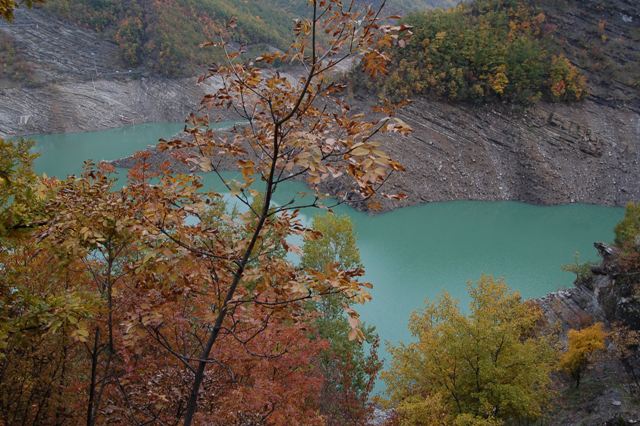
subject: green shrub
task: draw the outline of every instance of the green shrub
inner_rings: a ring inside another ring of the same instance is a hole
[[[596,265],[592,262],[585,262],[581,263],[579,260],[579,255],[580,254],[576,253],[575,258],[575,262],[570,264],[562,265],[561,269],[566,272],[574,273],[576,276],[576,283],[583,283],[590,279],[593,274],[591,268]]]
[[[615,230],[615,244],[623,248],[628,245],[631,244],[635,245],[637,240],[640,236],[640,203],[632,203],[627,204],[624,217],[621,222],[616,225]]]

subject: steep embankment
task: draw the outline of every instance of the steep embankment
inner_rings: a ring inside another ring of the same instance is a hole
[[[28,62],[33,70],[33,82],[28,85],[19,85],[10,81],[0,80],[0,136],[93,130],[117,127],[138,123],[160,121],[182,121],[202,94],[202,90],[195,84],[195,78],[175,79],[162,78],[146,75],[140,70],[124,68],[116,46],[96,33],[59,21],[41,11],[18,9],[14,24],[0,23],[0,29],[11,37],[22,59]]]
[[[400,117],[413,127],[414,133],[406,139],[394,138],[389,141],[390,149],[407,168],[407,172],[393,177],[388,184],[408,194],[409,198],[393,206],[417,204],[421,202],[466,199],[489,200],[515,200],[544,204],[578,202],[617,205],[624,205],[627,201],[640,198],[640,114],[636,110],[599,104],[593,98],[574,106],[542,103],[521,112],[502,105],[495,105],[478,108],[421,99],[401,111]]]
[[[386,201],[385,209],[425,202],[464,199],[495,200],[517,200],[541,204],[579,202],[619,205],[640,197],[640,104],[637,73],[640,56],[640,14],[633,0],[614,0],[603,6],[596,0],[558,2],[549,0],[540,0],[549,21],[564,38],[566,55],[587,75],[591,94],[585,102],[570,104],[539,103],[526,109],[498,103],[481,106],[457,104],[420,98],[402,110],[400,116],[415,129],[409,138],[391,137],[387,148],[407,167],[407,172],[391,177],[390,186],[409,195],[408,199],[398,202]],[[167,79],[146,75],[144,70],[128,70],[120,62],[116,46],[94,33],[55,20],[39,11],[20,10],[14,27],[2,26],[2,31],[8,32],[35,69],[37,83],[34,87],[12,84],[0,85],[0,136],[99,129],[151,121],[181,121],[187,113],[195,109],[202,92],[193,79]],[[367,98],[358,100],[367,105]]]
[[[400,116],[414,128],[413,136],[405,139],[395,138],[390,141],[391,149],[407,167],[408,172],[394,177],[389,183],[410,196],[401,205],[440,200],[465,199],[491,200],[500,199],[542,203],[580,202],[619,205],[640,197],[640,11],[635,0],[615,0],[604,3],[596,0],[569,0],[561,1],[541,0],[536,3],[546,12],[546,25],[553,27],[565,53],[587,77],[590,96],[583,102],[568,104],[542,102],[527,108],[495,103],[482,106],[454,104],[421,98],[403,110]]]
[[[640,418],[640,409],[638,372],[640,368],[640,353],[636,342],[628,340],[627,345],[611,336],[607,345],[607,351],[594,359],[579,389],[574,388],[571,379],[560,374],[556,378],[559,390],[554,407],[549,417],[554,420],[549,424],[568,425],[587,424],[591,425],[616,424],[636,424]],[[551,330],[559,326],[560,336],[565,346],[568,329],[580,329],[594,322],[601,322],[613,332],[621,326],[634,330],[640,330],[640,301],[637,282],[632,278],[638,274],[638,269],[622,270],[619,263],[620,250],[597,242],[596,247],[602,257],[602,263],[583,272],[573,288],[550,294],[537,301],[544,313]]]

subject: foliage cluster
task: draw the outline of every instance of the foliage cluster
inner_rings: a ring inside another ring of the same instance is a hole
[[[593,361],[593,357],[599,352],[605,350],[605,342],[607,334],[602,323],[596,323],[588,327],[579,330],[571,329],[568,333],[568,347],[566,352],[562,356],[560,360],[560,368],[570,374],[576,383],[577,388],[580,384],[581,378],[588,364]]]
[[[522,301],[519,294],[510,291],[503,282],[484,275],[475,286],[468,285],[471,299],[468,316],[463,314],[454,300],[446,294],[436,303],[427,304],[424,310],[413,314],[410,321],[410,331],[417,341],[389,348],[393,358],[390,370],[382,373],[388,387],[392,402],[396,402],[402,425],[420,424],[498,425],[510,422],[526,421],[540,418],[550,398],[550,374],[555,365],[556,353],[551,336],[539,336],[537,328],[543,314],[536,306]]]
[[[629,245],[636,245],[640,243],[637,239],[640,237],[640,203],[635,203],[631,202],[626,206],[624,218],[615,226],[615,243],[622,248]]]
[[[31,168],[31,164],[36,156],[31,152],[32,142],[22,140],[15,142],[6,141],[0,138],[0,238],[10,233],[28,227],[34,222],[38,222],[42,215],[42,198],[47,193],[45,181],[37,177]]]
[[[14,82],[29,84],[33,84],[35,80],[34,79],[33,69],[29,63],[19,55],[14,42],[12,38],[4,32],[0,31],[0,80],[5,79]]]
[[[596,264],[592,262],[580,262],[579,253],[576,253],[574,263],[562,265],[561,269],[566,272],[572,273],[576,275],[576,283],[585,283],[593,276],[592,269]]]
[[[380,118],[354,113],[341,95],[344,88],[327,75],[341,61],[361,57],[370,73],[383,72],[386,61],[379,48],[402,39],[403,28],[386,24],[372,7],[348,9],[338,0],[310,1],[310,18],[296,22],[292,43],[286,51],[265,53],[257,62],[294,62],[307,72],[294,81],[251,64],[233,60],[242,53],[227,43],[228,61],[201,78],[218,77],[221,82],[203,97],[200,113],[189,115],[184,129],[191,137],[160,142],[157,148],[205,171],[217,173],[237,205],[229,209],[222,193],[206,190],[197,175],[176,175],[165,169],[151,170],[147,153],[139,154],[126,186],[117,188],[112,165],[87,163],[83,175],[60,181],[35,177],[32,170],[28,143],[0,144],[2,182],[0,252],[0,421],[4,424],[218,424],[233,425],[294,424],[315,425],[330,423],[332,414],[321,401],[327,395],[348,400],[347,420],[361,425],[370,409],[366,399],[378,368],[373,333],[363,328],[351,303],[364,303],[371,298],[352,244],[350,261],[341,250],[328,257],[313,249],[302,267],[286,257],[300,250],[290,242],[295,237],[331,250],[341,241],[354,241],[307,227],[299,215],[300,208],[329,208],[318,187],[331,176],[344,176],[346,189],[337,197],[359,196],[363,202],[373,202],[377,196],[401,197],[380,192],[381,184],[402,167],[381,149],[377,134],[408,133],[412,130],[393,115],[393,105],[379,105]],[[275,205],[273,196],[280,184],[300,176],[313,191],[312,201],[297,196],[283,205]],[[247,124],[222,133],[208,124],[212,108],[226,108]],[[238,167],[238,178],[226,179],[218,169],[222,157]],[[369,334],[373,351],[366,354],[360,345]],[[318,34],[326,34],[330,43],[320,44]],[[319,318],[319,311],[326,307],[330,318]],[[339,108],[326,110],[326,101]]]
[[[230,20],[235,19],[237,27],[232,38],[234,42],[258,47],[267,45],[284,50],[292,40],[290,36],[295,16],[289,7],[278,8],[265,2],[244,2],[229,0],[118,0],[114,1],[50,0],[46,7],[62,17],[110,36],[119,46],[122,58],[127,66],[134,67],[145,65],[156,73],[169,76],[191,75],[199,68],[209,64],[214,60],[224,60],[223,53],[218,49],[202,49],[198,46],[209,39],[214,39]],[[304,9],[306,2],[302,2],[300,9]]]
[[[629,284],[635,289],[636,297],[640,297],[640,203],[635,203],[631,202],[626,206],[624,218],[615,226],[615,243],[619,250],[618,263],[621,269],[622,274],[618,277],[619,284]]]
[[[556,55],[550,25],[546,25],[544,13],[536,10],[527,2],[520,0],[475,0],[452,9],[430,11],[409,15],[403,22],[412,27],[413,35],[405,48],[387,52],[393,59],[388,75],[361,84],[381,90],[383,95],[396,99],[405,99],[417,94],[431,94],[438,97],[455,101],[487,102],[500,100],[522,103],[534,102],[542,98],[557,101],[578,101],[586,96],[586,79],[561,53]]]
[[[206,314],[207,299],[212,297],[205,280],[209,263],[183,253],[179,245],[163,238],[152,243],[151,230],[142,217],[148,209],[157,210],[151,191],[165,200],[181,200],[186,213],[202,202],[208,206],[207,214],[199,217],[222,238],[241,241],[244,231],[223,220],[226,215],[235,216],[218,199],[193,194],[201,187],[193,178],[164,176],[155,191],[134,174],[128,189],[116,190],[106,169],[89,168],[84,176],[61,182],[36,178],[30,169],[29,143],[0,144],[3,161],[3,192],[0,261],[0,371],[0,406],[5,424],[76,424],[92,418],[92,423],[171,419],[183,412],[189,381],[188,357],[173,357],[167,347],[199,344],[187,338],[199,328],[197,317]],[[342,424],[345,419],[357,425],[370,415],[369,394],[380,365],[375,354],[376,339],[370,328],[365,334],[374,345],[367,356],[360,341],[349,339],[352,328],[340,304],[319,302],[305,306],[270,309],[259,305],[236,314],[214,359],[221,368],[207,376],[200,409],[224,424],[285,423],[290,419],[306,419],[304,424]],[[342,230],[307,241],[329,249],[338,240],[355,241]],[[272,260],[281,270],[272,272],[269,279],[291,275],[283,257],[284,250]],[[248,289],[261,288],[262,277],[253,273],[243,285]],[[280,234],[269,232],[260,246],[278,246]],[[308,250],[306,263],[328,257],[322,250]],[[348,257],[336,259],[346,275],[354,270]],[[47,222],[42,231],[32,227],[34,218]],[[357,248],[352,245],[350,257],[358,258]],[[183,233],[176,227],[174,237]]]
[[[350,317],[344,313],[350,311],[352,303],[345,297],[331,296],[311,305],[312,309],[318,312],[319,316],[315,323],[320,337],[328,340],[330,346],[322,352],[320,359],[320,368],[326,378],[323,388],[322,407],[324,412],[329,413],[330,424],[340,425],[351,424],[362,424],[371,414],[373,407],[369,398],[376,378],[382,364],[377,357],[378,337],[373,327],[362,326],[366,344],[369,348],[368,353],[363,345],[357,341],[349,338],[352,329],[349,323]],[[336,264],[345,269],[362,268],[352,223],[348,215],[340,216],[331,213],[321,216],[314,216],[312,228],[323,235],[319,238],[307,238],[304,243],[301,261],[302,267],[323,270]]]
[[[256,1],[222,0],[50,0],[46,4],[47,8],[63,18],[100,32],[104,32],[118,44],[123,61],[127,66],[134,67],[144,65],[154,72],[162,75],[173,76],[192,75],[213,61],[219,62],[225,59],[222,49],[202,49],[198,46],[210,39],[217,40],[220,33],[232,19],[237,27],[234,31],[232,41],[247,46],[248,52],[247,58],[266,49],[286,49],[292,41],[291,32],[295,20],[305,16],[308,11],[308,0],[282,0]],[[410,0],[407,4],[391,1],[387,8],[402,10],[406,7],[418,8],[431,2],[421,0]]]

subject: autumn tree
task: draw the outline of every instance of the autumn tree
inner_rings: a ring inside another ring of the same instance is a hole
[[[351,301],[340,295],[332,295],[312,304],[312,308],[318,312],[319,316],[315,321],[319,336],[327,340],[330,346],[320,356],[321,369],[325,378],[321,399],[321,407],[331,425],[355,425],[366,424],[371,416],[373,408],[369,398],[378,373],[382,365],[377,356],[377,351],[379,339],[373,327],[362,326],[364,341],[350,339],[349,335],[354,332],[348,322],[353,320],[349,315],[353,310]],[[301,267],[322,271],[335,265],[344,270],[362,267],[352,223],[348,215],[327,214],[314,216],[311,229],[319,234],[305,239],[302,250]],[[365,344],[369,347],[367,352]]]
[[[31,152],[32,142],[21,140],[14,142],[0,140],[0,239],[10,234],[31,226],[38,222],[42,212],[41,210],[46,191],[46,187],[33,171],[31,166],[36,156]]]
[[[297,418],[306,425],[324,423],[318,399],[324,378],[315,361],[328,345],[318,334],[308,304],[332,296],[359,303],[370,299],[360,266],[329,264],[320,269],[292,264],[281,251],[296,249],[288,242],[293,235],[316,239],[320,233],[306,228],[298,215],[302,207],[323,207],[321,184],[329,178],[343,178],[345,191],[335,194],[339,203],[357,196],[374,208],[376,195],[390,174],[402,168],[381,149],[375,136],[387,132],[406,133],[411,129],[392,115],[393,107],[386,103],[371,120],[341,100],[343,86],[330,76],[337,64],[359,57],[370,74],[384,73],[386,58],[380,48],[395,44],[408,27],[383,24],[380,9],[324,0],[310,2],[310,18],[295,22],[295,40],[290,49],[261,56],[251,63],[242,63],[224,40],[213,42],[228,62],[213,66],[203,80],[214,76],[223,84],[203,99],[201,111],[187,119],[187,139],[164,141],[158,146],[202,170],[218,174],[238,206],[228,206],[221,194],[206,189],[196,175],[175,175],[164,169],[152,172],[143,153],[126,186],[117,190],[113,166],[88,164],[83,174],[60,182],[37,179],[21,165],[28,160],[28,146],[5,145],[2,149],[16,151],[4,170],[2,185],[11,185],[12,194],[2,199],[2,219],[6,229],[25,229],[25,234],[2,252],[2,315],[3,395],[22,395],[2,402],[10,423],[142,423],[213,422],[219,424],[280,424]],[[316,194],[311,201],[296,198],[276,206],[272,196],[285,181],[304,178]],[[247,122],[228,133],[214,131],[208,119],[221,106]],[[300,65],[306,74],[295,80],[254,65],[277,61]],[[365,339],[356,312],[347,308],[350,338]],[[240,180],[226,179],[220,170],[222,163],[238,165]],[[47,196],[31,197],[41,183]]]
[[[349,270],[353,268],[362,267],[352,222],[349,216],[345,215],[339,215],[332,212],[323,215],[317,215],[313,217],[311,228],[320,235],[316,238],[307,238],[304,242],[301,263],[302,267],[318,270],[322,270],[334,264],[338,264],[340,268]]]
[[[184,361],[164,349],[181,342],[181,350],[200,348],[190,316],[208,308],[206,287],[210,264],[171,241],[154,239],[143,220],[143,208],[158,209],[148,203],[165,201],[153,197],[166,191],[176,196],[175,182],[188,187],[178,194],[185,196],[200,189],[196,178],[164,178],[154,190],[146,182],[133,180],[128,188],[116,191],[109,167],[89,167],[83,177],[50,182],[55,195],[45,200],[44,222],[3,241],[0,253],[0,287],[3,296],[0,314],[0,406],[5,424],[100,424],[106,421],[124,424],[176,422],[189,392],[190,377]],[[316,363],[327,342],[310,331],[312,325],[305,315],[292,322],[292,316],[275,312],[267,304],[242,311],[242,328],[236,316],[230,320],[237,327],[215,354],[217,369],[210,375],[211,392],[206,395],[206,414],[219,419],[220,424],[244,424],[248,421],[282,424],[287,417],[305,419],[310,424],[322,424],[318,401],[324,378]],[[216,228],[220,238],[239,239],[238,228],[224,226],[225,206],[217,199],[202,198],[210,201],[200,220]],[[165,337],[158,322],[164,317],[162,325],[173,332]],[[285,312],[304,314],[303,307]],[[181,206],[191,210],[186,199],[181,199]],[[138,203],[143,193],[147,203]]]
[[[46,203],[53,198],[57,187],[57,181],[37,177],[32,170],[33,155],[30,151],[31,144],[25,141],[7,142],[0,141],[0,414],[0,422],[7,424],[53,424],[76,423],[83,420],[81,399],[76,395],[84,395],[77,379],[84,374],[84,345],[88,337],[90,323],[99,315],[100,303],[92,294],[86,276],[76,273],[83,268],[80,259],[63,259],[56,255],[57,248],[47,241],[37,240],[36,230],[47,221]]]
[[[216,291],[211,315],[202,316],[201,328],[209,330],[199,355],[185,358],[193,366],[194,378],[185,416],[185,426],[192,423],[211,354],[219,338],[231,329],[227,323],[248,306],[289,306],[294,301],[341,292],[356,302],[366,301],[369,297],[363,289],[365,284],[357,279],[362,273],[362,269],[348,270],[329,268],[307,274],[291,270],[281,261],[268,255],[273,248],[264,244],[263,235],[278,235],[286,247],[286,237],[292,233],[307,233],[297,218],[299,208],[320,206],[320,196],[309,202],[294,199],[279,207],[272,206],[273,194],[284,181],[302,177],[320,195],[319,185],[330,176],[341,176],[349,183],[349,190],[370,201],[391,173],[402,168],[379,148],[374,136],[386,132],[408,133],[409,129],[401,120],[390,118],[391,108],[384,107],[384,118],[367,120],[363,114],[355,112],[338,96],[345,87],[330,77],[331,71],[339,64],[353,57],[361,57],[366,71],[375,76],[385,72],[386,57],[379,49],[397,42],[399,34],[408,27],[382,25],[380,11],[369,6],[362,10],[353,3],[313,0],[310,4],[309,18],[297,21],[294,30],[295,39],[289,50],[261,55],[255,61],[269,64],[277,61],[301,65],[306,73],[295,82],[275,72],[266,72],[255,65],[238,63],[239,52],[233,52],[224,40],[208,43],[226,52],[227,64],[215,65],[204,79],[215,76],[223,83],[222,87],[203,98],[202,109],[226,107],[248,123],[235,130],[233,135],[217,134],[209,127],[208,115],[192,116],[188,122],[189,140],[175,140],[160,144],[160,150],[187,148],[199,154],[187,160],[204,170],[219,173],[223,156],[235,158],[242,180],[222,180],[237,200],[250,209],[240,218],[241,238],[231,246],[204,246],[176,227],[177,221],[168,229],[161,210],[147,218],[165,237],[170,235],[179,245],[200,255],[218,259],[223,265],[212,274]],[[257,178],[262,182],[264,202],[257,210],[252,208],[249,196],[255,195],[252,186]],[[247,280],[265,277],[249,287]],[[344,201],[348,194],[339,192],[337,198]],[[362,338],[362,331],[355,331],[354,336]],[[357,327],[358,321],[354,314],[352,324]]]
[[[553,100],[578,100],[583,99],[586,93],[586,79],[574,65],[563,55],[554,55],[551,60],[551,67],[549,73],[549,89]]]
[[[597,354],[605,349],[605,341],[607,337],[603,324],[599,322],[589,327],[584,328],[580,330],[571,329],[568,333],[568,346],[566,352],[561,355],[560,362],[560,368],[570,374],[575,381],[577,388],[579,386],[585,370]]]
[[[464,314],[453,299],[447,293],[436,303],[428,303],[424,310],[413,313],[409,327],[416,342],[389,347],[392,357],[391,368],[382,374],[392,401],[396,406],[402,424],[436,424],[495,425],[507,422],[540,418],[550,398],[550,376],[555,360],[555,351],[551,338],[538,335],[537,326],[542,316],[540,309],[531,303],[523,302],[519,294],[509,290],[503,282],[484,275],[477,284],[468,287],[471,299],[468,315]],[[442,413],[435,421],[433,413]]]

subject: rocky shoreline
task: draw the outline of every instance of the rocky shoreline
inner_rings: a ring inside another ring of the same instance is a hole
[[[383,211],[428,202],[459,200],[513,200],[536,204],[586,203],[621,206],[632,200],[640,200],[640,98],[632,95],[638,92],[619,82],[591,75],[592,95],[584,102],[572,105],[541,103],[526,108],[506,105],[461,105],[427,99],[417,99],[398,115],[415,130],[411,137],[385,136],[383,145],[408,171],[391,177],[386,190],[406,193],[408,198],[401,201],[383,200]],[[27,86],[0,81],[0,137],[98,130],[148,122],[181,122],[189,112],[197,109],[199,100],[209,87],[196,84],[196,78],[168,79],[150,75],[143,70],[127,70],[120,62],[115,45],[94,33],[51,18],[40,11],[19,9],[14,27],[3,25],[0,30],[10,34],[35,69],[35,83]],[[587,279],[577,281],[574,287],[549,294],[536,301],[543,311],[549,325],[558,324],[562,332],[597,320],[610,325],[619,320],[640,329],[640,303],[627,287],[618,285],[611,260],[616,255],[604,244],[597,244],[604,261],[593,268]],[[592,373],[596,380],[603,380],[602,391],[567,412],[558,412],[553,424],[608,424],[612,419],[621,418],[628,423],[640,423],[640,407],[624,399],[624,387],[615,382],[624,374],[624,367],[613,358],[598,364]],[[640,21],[632,0],[615,0],[615,14],[608,17],[610,31],[621,36]],[[586,8],[584,13],[567,14],[571,20],[551,20],[562,28],[577,23],[585,28],[596,26],[599,18],[595,8]],[[169,158],[167,154],[152,150],[148,161],[157,166]],[[355,94],[352,100],[363,110],[370,101],[370,96]],[[134,160],[129,157],[112,161],[117,167],[132,167]],[[341,189],[342,181],[334,180],[323,189],[335,193]],[[617,51],[611,54],[612,59],[622,63],[629,58]],[[186,165],[173,161],[174,170],[189,171]],[[350,204],[360,210],[365,207],[354,199]]]
[[[602,258],[601,262],[579,276],[572,288],[551,293],[542,298],[534,300],[543,311],[549,330],[557,330],[560,334],[561,344],[566,347],[566,334],[569,329],[579,329],[596,322],[602,322],[608,330],[620,324],[635,330],[640,329],[640,299],[636,293],[637,288],[624,279],[625,273],[621,273],[618,264],[618,249],[597,242],[595,246]],[[616,355],[615,342],[609,341],[607,353],[595,360],[588,373],[591,382],[573,395],[576,399],[566,408],[560,402],[553,414],[553,424],[591,424],[598,425],[637,424],[640,420],[640,403],[638,399],[639,386],[634,379],[634,373],[640,366],[640,352],[631,353],[623,359]],[[570,388],[572,384],[560,375],[556,378],[566,388]]]

